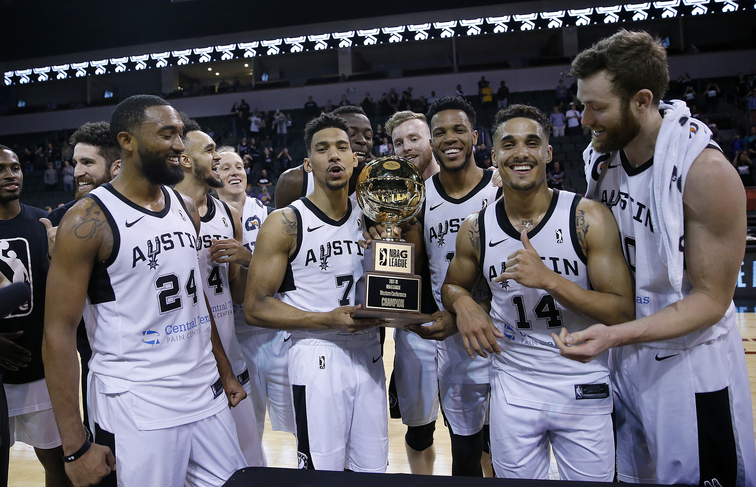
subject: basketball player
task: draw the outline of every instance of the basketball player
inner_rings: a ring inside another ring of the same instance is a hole
[[[233,303],[243,301],[244,289],[251,252],[241,245],[242,235],[241,221],[238,211],[207,193],[212,188],[217,189],[224,185],[217,170],[221,157],[215,150],[216,146],[212,138],[201,130],[197,123],[182,114],[184,129],[183,141],[185,149],[180,158],[180,165],[185,177],[174,187],[178,192],[191,198],[200,216],[200,227],[197,245],[200,276],[222,344],[236,377],[248,396],[252,391],[249,372],[235,333]],[[248,466],[265,466],[260,434],[256,426],[255,411],[251,399],[244,398],[231,412],[235,422],[240,446]]]
[[[464,218],[497,200],[497,188],[490,184],[492,173],[475,166],[473,151],[478,135],[474,128],[476,121],[475,111],[467,101],[457,96],[445,96],[432,103],[425,118],[429,121],[433,153],[441,170],[430,179],[426,187],[426,199],[422,216],[423,233],[430,271],[434,300],[442,311],[441,288],[449,264],[455,252],[456,237]],[[481,455],[487,444],[487,425],[490,359],[482,357],[471,358],[466,352],[461,337],[457,334],[438,343],[438,370],[441,406],[450,431],[453,458],[452,475],[482,476]],[[475,295],[477,300],[484,301],[491,297],[484,283]],[[411,327],[414,332],[423,333],[422,327]]]
[[[252,401],[257,422],[258,434],[262,439],[265,423],[266,405],[268,410],[273,430],[295,433],[294,418],[288,370],[288,351],[291,345],[291,340],[288,332],[281,330],[273,330],[247,325],[244,318],[243,305],[234,304],[234,319],[236,335],[249,371],[251,391],[248,391],[248,398]],[[270,210],[256,198],[247,196],[245,192],[247,181],[243,161],[232,147],[225,146],[218,149],[221,158],[218,168],[218,173],[224,185],[217,189],[219,198],[242,215],[243,245],[253,254],[258,233]]]
[[[43,356],[50,394],[63,444],[67,474],[75,485],[95,484],[118,468],[117,485],[221,485],[233,472],[245,465],[229,408],[242,400],[246,394],[236,379],[218,338],[202,289],[196,252],[199,216],[193,202],[164,185],[178,183],[184,175],[178,163],[184,147],[180,137],[184,128],[177,112],[160,97],[139,94],[123,101],[115,108],[109,128],[121,147],[122,168],[115,180],[92,191],[71,208],[60,223],[49,275]],[[94,356],[90,364],[90,412],[95,428],[95,445],[86,438],[79,413],[75,332],[88,296],[94,320],[86,322]]]
[[[458,233],[456,249],[442,289],[443,305],[457,314],[457,325],[469,354],[487,355],[483,348],[494,351],[491,379],[491,452],[497,478],[549,479],[549,443],[556,459],[561,479],[611,482],[614,475],[614,445],[611,415],[612,403],[607,352],[585,365],[563,358],[549,333],[562,327],[575,331],[588,327],[593,319],[615,324],[632,317],[634,307],[631,277],[623,258],[616,224],[610,212],[599,204],[568,192],[548,189],[545,170],[553,152],[548,140],[552,128],[547,117],[535,107],[512,105],[498,113],[492,130],[494,145],[491,157],[503,178],[504,198],[466,219]],[[473,301],[470,291],[481,276],[488,281],[492,296],[490,314]]]
[[[288,354],[290,379],[295,413],[299,468],[337,471],[386,472],[388,457],[388,426],[385,379],[378,333],[374,328],[381,320],[353,318],[356,287],[362,285],[364,253],[358,243],[362,235],[362,212],[348,197],[348,183],[358,160],[350,147],[346,122],[338,115],[324,114],[308,123],[305,129],[305,142],[309,155],[304,161],[305,171],[314,173],[315,189],[311,194],[270,215],[262,226],[250,266],[244,309],[246,320],[250,325],[289,330],[292,335],[292,344]]]
[[[118,173],[120,169],[120,148],[111,136],[109,123],[102,121],[93,123],[86,123],[77,129],[71,136],[69,140],[73,148],[73,161],[75,165],[74,173],[76,184],[75,199],[58,208],[54,209],[46,218],[41,219],[47,230],[49,248],[51,255],[54,248],[56,234],[58,225],[65,214],[78,200],[94,189],[105,183],[110,182]],[[77,329],[77,349],[80,355],[81,371],[81,384],[84,419],[85,428],[89,431],[89,423],[87,378],[89,370],[88,364],[92,354],[87,335],[83,318]]]
[[[45,228],[39,221],[47,212],[20,203],[19,199],[23,186],[23,174],[17,155],[6,146],[0,146],[0,274],[7,283],[27,282],[32,288],[32,298],[0,320],[3,335],[0,339],[0,364],[3,368],[3,379],[8,408],[9,422],[9,435],[12,442],[19,441],[32,446],[37,457],[44,467],[46,485],[51,486],[71,485],[65,473],[62,457],[63,451],[46,385],[46,379],[41,352],[44,319],[45,293],[45,282],[48,271],[48,245]]]
[[[411,472],[415,474],[432,475],[436,455],[433,440],[439,404],[438,399],[438,379],[436,359],[437,351],[435,342],[423,339],[416,334],[397,327],[394,337],[396,348],[394,367],[394,375],[397,399],[402,421],[407,427],[405,438],[405,447]],[[430,132],[424,115],[408,111],[401,111],[394,114],[386,123],[386,132],[392,138],[397,156],[407,158],[414,164],[426,180],[439,171],[438,164],[435,159],[430,144]],[[433,313],[438,311],[432,298],[429,274],[425,265],[422,272],[423,280],[422,291],[430,294],[423,301],[423,307],[431,306],[421,311]]]
[[[647,33],[622,30],[579,54],[572,64],[572,74],[578,81],[578,98],[586,105],[582,123],[591,127],[593,139],[584,155],[589,183],[588,195],[610,207],[617,221],[629,266],[635,278],[636,305],[635,320],[610,327],[598,323],[579,333],[564,329],[556,339],[564,356],[587,362],[612,347],[611,366],[614,389],[619,481],[628,482],[703,485],[756,486],[753,415],[745,357],[732,299],[743,255],[746,235],[745,198],[742,182],[714,142],[707,127],[692,118],[683,101],[662,102],[669,78],[665,49]]]
[[[358,159],[358,166],[353,172],[352,178],[349,182],[349,195],[354,193],[359,175],[366,162],[372,160],[373,138],[373,131],[370,121],[362,108],[350,105],[336,108],[332,113],[346,119],[348,126],[348,132],[351,149]],[[285,171],[279,178],[275,192],[275,198],[276,208],[280,209],[288,205],[297,199],[313,192],[314,188],[314,177],[304,169],[304,164]]]

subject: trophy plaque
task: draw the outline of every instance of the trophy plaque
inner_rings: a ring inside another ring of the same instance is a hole
[[[424,181],[413,164],[406,159],[388,155],[370,162],[362,170],[356,187],[358,203],[366,217],[385,227],[388,237],[382,240],[373,240],[365,253],[366,270],[363,309],[357,310],[353,316],[359,318],[372,317],[387,320],[386,326],[401,327],[411,324],[420,324],[432,321],[431,315],[421,312],[421,277],[415,274],[414,245],[394,236],[394,228],[413,219],[420,212],[425,196]]]

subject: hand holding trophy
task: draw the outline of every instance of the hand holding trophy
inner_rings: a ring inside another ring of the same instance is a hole
[[[385,227],[388,237],[382,240],[372,240],[366,252],[365,261],[369,267],[365,275],[365,287],[363,308],[355,312],[355,317],[378,317],[387,321],[386,326],[400,327],[432,321],[431,315],[421,313],[421,278],[414,274],[414,245],[394,236],[394,228],[413,219],[420,211],[425,198],[425,189],[423,180],[413,164],[406,159],[394,156],[387,156],[375,160],[367,164],[360,174],[357,185],[357,200],[366,217]]]

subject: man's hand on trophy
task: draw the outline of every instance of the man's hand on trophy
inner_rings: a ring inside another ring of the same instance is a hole
[[[375,224],[374,226],[370,226],[367,230],[363,231],[363,236],[364,240],[360,240],[358,243],[362,248],[367,249],[373,240],[382,240],[387,238],[386,228],[379,224]],[[394,227],[394,236],[397,238],[402,238],[402,235],[411,228],[411,224],[416,220],[414,218],[411,222],[404,223],[399,226]]]

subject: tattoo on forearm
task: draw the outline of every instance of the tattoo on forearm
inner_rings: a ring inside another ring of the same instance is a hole
[[[477,218],[472,221],[472,225],[469,231],[469,236],[470,242],[476,252],[480,252],[480,238],[479,231],[478,220]]]
[[[589,229],[589,225],[586,221],[585,216],[585,211],[577,209],[575,219],[576,233],[578,241],[584,252],[587,248],[586,241],[586,235]]]
[[[87,240],[95,237],[106,222],[99,207],[92,201],[85,209],[85,214],[82,218],[82,221],[74,227],[73,232],[76,237],[83,240]]]
[[[282,233],[285,235],[297,235],[297,224],[296,220],[289,218],[286,212],[282,212]]]

